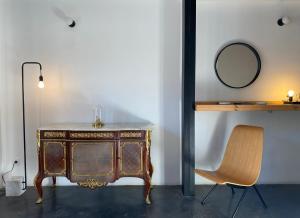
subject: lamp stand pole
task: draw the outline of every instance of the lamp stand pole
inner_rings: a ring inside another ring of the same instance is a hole
[[[25,177],[23,182],[24,186],[23,190],[26,190],[27,188],[27,177],[26,154],[26,130],[25,110],[25,106],[24,89],[24,66],[27,65],[38,65],[40,69],[40,76],[42,76],[42,65],[38,62],[24,62],[22,65],[22,100],[23,118],[23,140],[24,158],[24,175]]]

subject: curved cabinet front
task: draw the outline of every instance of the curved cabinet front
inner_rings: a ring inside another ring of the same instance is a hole
[[[136,177],[145,180],[145,192],[144,192],[146,203],[150,204],[150,189],[153,170],[151,162],[150,151],[150,145],[151,139],[150,134],[150,130],[128,130],[124,131],[120,130],[106,131],[90,131],[58,130],[54,131],[50,130],[38,130],[38,142],[39,170],[34,182],[38,193],[38,203],[42,203],[42,180],[46,177],[53,177],[54,184],[57,176],[66,176],[72,183],[77,183],[81,186],[93,189],[104,186],[117,180],[122,177]]]

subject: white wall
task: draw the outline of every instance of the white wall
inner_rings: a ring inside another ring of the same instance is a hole
[[[198,1],[197,10],[197,85],[196,100],[280,100],[284,99],[288,90],[293,89],[300,92],[300,64],[299,60],[300,52],[300,3],[295,1],[284,1],[284,5],[275,1]],[[300,116],[299,112],[237,112],[231,113],[203,112],[196,114],[196,166],[208,169],[216,169],[221,160],[226,142],[233,127],[239,123],[263,126],[265,130],[265,147],[260,183],[300,183],[300,174],[294,174],[300,164],[300,160],[298,156],[300,152],[300,143],[299,130]],[[239,90],[227,88],[218,81],[213,68],[216,54],[221,47],[232,41],[241,41],[250,43],[257,49],[261,56],[262,62],[262,71],[256,82],[249,87]],[[279,28],[276,23],[277,19],[284,14],[291,17],[293,23],[283,28]],[[196,177],[196,183],[208,182],[209,181]]]
[[[43,64],[46,84],[46,88],[42,92],[36,88],[37,68],[26,66],[26,107],[28,151],[28,177],[30,185],[37,170],[37,160],[35,140],[35,130],[38,126],[56,122],[92,122],[92,105],[101,104],[104,109],[104,118],[106,122],[133,122],[148,121],[154,123],[152,158],[155,171],[153,180],[155,184],[180,184],[180,120],[181,24],[181,0],[110,0],[68,1],[54,0],[50,1],[26,0],[0,0],[0,75],[1,81],[0,158],[2,171],[10,168],[14,159],[23,160],[22,145],[21,74],[20,69],[22,61],[39,61]],[[197,100],[265,100],[282,99],[289,88],[300,90],[298,83],[300,65],[298,60],[300,52],[299,33],[300,29],[299,2],[287,2],[287,13],[294,20],[292,24],[281,30],[275,24],[280,12],[277,1],[205,1],[199,0],[197,8]],[[221,113],[196,113],[196,158],[197,166],[211,169],[216,168],[221,158],[228,135],[235,123],[243,123],[264,126],[266,130],[264,162],[260,181],[264,183],[299,183],[300,176],[293,173],[299,163],[298,154],[300,150],[298,132],[299,112],[287,112]],[[242,90],[234,90],[224,87],[216,78],[213,69],[214,58],[218,49],[223,45],[232,40],[248,41],[256,47],[261,55],[263,63],[262,74],[252,86]],[[63,23],[60,10],[76,19],[78,26],[72,30]],[[135,179],[122,179],[116,184],[142,184]],[[23,174],[21,163],[16,168],[16,174]],[[67,180],[59,178],[58,184],[68,184]],[[197,177],[196,183],[208,183],[203,179]]]
[[[152,147],[152,159],[155,171],[153,178],[153,184],[180,184],[179,108],[180,90],[180,21],[181,5],[180,1],[138,0],[106,0],[74,1],[2,0],[2,4],[5,9],[5,13],[0,15],[4,23],[2,27],[5,39],[0,42],[6,47],[5,73],[7,77],[6,116],[7,141],[3,145],[7,159],[5,163],[5,168],[9,168],[14,159],[22,160],[23,155],[22,151],[21,78],[20,69],[22,61],[39,61],[43,64],[46,87],[42,92],[36,87],[38,67],[26,66],[26,101],[28,173],[28,180],[31,185],[37,170],[37,163],[35,131],[38,126],[58,122],[92,122],[92,106],[99,103],[104,109],[104,122],[142,122],[147,121],[154,124]],[[77,26],[73,29],[68,28],[61,18],[62,11],[76,20]],[[116,184],[143,184],[137,179],[122,179]],[[16,174],[23,174],[21,163],[16,169]],[[68,184],[66,180],[59,178],[58,184]]]
[[[4,158],[3,151],[3,126],[4,122],[3,121],[4,115],[3,111],[4,112],[3,104],[0,104],[0,172],[1,172],[4,170],[2,169],[3,165],[3,156]],[[4,92],[4,79],[5,81],[3,66],[4,55],[4,51],[3,44],[5,43],[0,43],[0,100],[3,100]],[[3,36],[2,38],[3,29],[3,25],[1,25],[0,32],[0,42],[3,42]],[[0,12],[2,15],[3,11],[3,7],[0,7]],[[0,181],[0,188],[2,185],[2,181]],[[1,20],[2,22],[2,19]]]

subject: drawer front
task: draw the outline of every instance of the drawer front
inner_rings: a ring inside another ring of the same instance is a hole
[[[114,140],[117,136],[116,132],[109,131],[97,132],[86,132],[70,131],[70,139],[73,140],[94,140],[101,139]]]
[[[96,181],[109,182],[113,181],[115,179],[116,165],[116,141],[101,141],[99,142],[71,142],[71,153],[70,162],[71,170],[70,174],[71,176],[70,180],[73,182],[82,182],[87,181],[92,179]]]
[[[146,131],[121,131],[120,134],[120,139],[136,139],[143,140],[145,139]]]
[[[44,141],[42,142],[43,152],[43,163],[44,171],[45,175],[50,176],[65,176],[66,174],[66,142],[52,141]]]
[[[65,131],[41,131],[40,135],[41,139],[66,139],[67,137],[67,132]]]
[[[120,170],[120,176],[142,176],[144,172],[144,160],[145,142],[139,141],[121,141],[120,143],[119,152],[120,158],[119,162]]]

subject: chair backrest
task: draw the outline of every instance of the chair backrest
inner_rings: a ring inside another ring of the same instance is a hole
[[[224,157],[220,167],[218,171],[225,175],[229,176],[232,178],[236,178],[237,181],[240,181],[241,185],[246,185],[250,186],[255,184],[259,176],[261,167],[263,149],[263,145],[264,129],[260,127],[241,125],[237,125],[233,130],[228,142]]]

